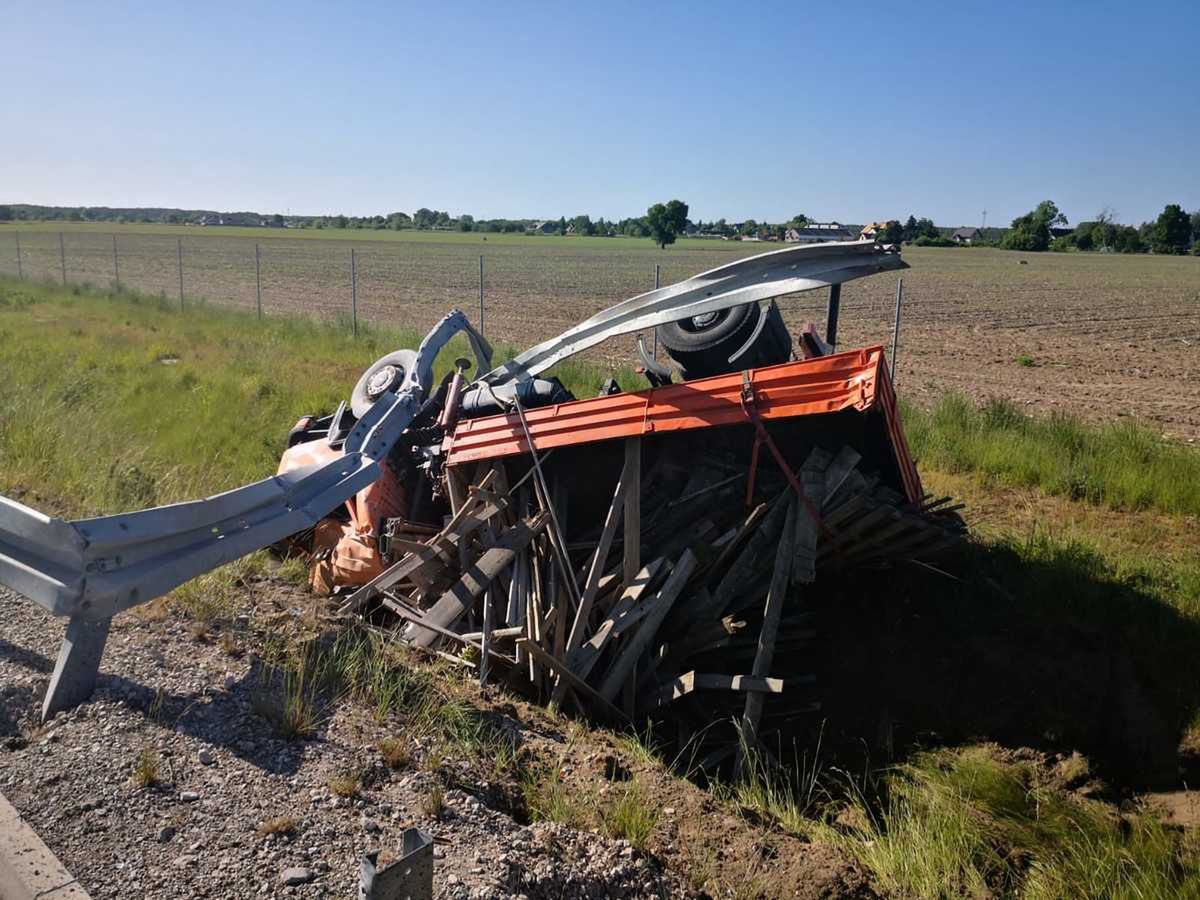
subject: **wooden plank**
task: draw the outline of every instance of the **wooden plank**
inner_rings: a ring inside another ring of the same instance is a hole
[[[630,585],[634,583],[641,569],[640,557],[641,537],[641,469],[642,439],[638,437],[625,440],[625,457],[623,478],[626,482],[624,499],[623,584]]]
[[[789,585],[794,557],[794,547],[798,515],[808,515],[798,509],[801,504],[793,492],[788,491],[786,520],[777,546],[774,569],[767,595],[763,621],[751,674],[756,677],[765,677],[769,673],[773,658],[776,636],[784,602]],[[742,741],[745,749],[739,757],[739,772],[745,761],[744,753],[756,747],[758,726],[763,704],[762,694],[750,694],[747,698],[742,717]]]
[[[623,469],[615,487],[613,497],[596,550],[592,558],[586,578],[584,590],[566,643],[565,652],[567,656],[582,643],[583,636],[599,586],[600,579],[618,527],[622,518],[628,484],[626,471]]]
[[[611,718],[620,721],[628,721],[623,713],[584,681],[570,671],[561,660],[551,655],[536,644],[522,637],[518,643],[542,664],[553,671],[566,681],[572,689],[592,701]]]
[[[752,692],[766,694],[779,694],[785,690],[785,680],[777,678],[765,678],[742,675],[731,675],[720,673],[700,673],[690,671],[663,685],[653,701],[653,706],[657,707],[681,698],[696,690],[726,690],[738,692]],[[788,679],[787,684],[794,684],[793,679]],[[805,676],[808,681],[812,681],[812,676]]]
[[[638,605],[643,592],[657,577],[666,561],[660,558],[652,561],[638,573],[634,580],[624,591],[610,614],[600,625],[590,639],[578,648],[567,660],[568,667],[581,678],[586,679],[602,654],[608,640],[619,635],[643,619],[652,606],[649,602]]]
[[[473,566],[426,612],[425,619],[444,627],[452,625],[474,604],[495,578],[511,564],[517,552],[528,544],[547,524],[550,516],[543,512],[532,518],[520,522],[502,535],[495,546],[487,550]],[[432,630],[422,630],[414,625],[405,630],[409,642],[422,646],[430,646],[438,635]]]
[[[611,703],[616,697],[625,681],[632,676],[633,670],[641,653],[650,646],[668,612],[687,584],[696,566],[696,558],[690,549],[684,551],[663,587],[652,601],[652,610],[620,650],[599,689],[600,694]]]

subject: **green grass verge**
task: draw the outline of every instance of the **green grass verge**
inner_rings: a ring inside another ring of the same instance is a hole
[[[182,313],[160,298],[45,285],[0,278],[0,369],[6,376],[0,397],[0,492],[70,516],[108,513],[201,497],[274,474],[288,429],[303,414],[332,411],[370,362],[394,348],[416,346],[423,335],[399,329],[361,328],[357,340],[344,327],[298,318],[257,320],[251,315],[202,303]],[[580,397],[594,396],[605,378],[614,373],[626,385],[634,384],[634,374],[571,360],[554,372]],[[438,358],[440,376],[467,347],[456,340]],[[497,360],[507,358],[508,348],[497,347]]]
[[[947,395],[930,410],[904,404],[903,419],[910,448],[922,465],[948,472],[974,472],[989,482],[1038,488],[1046,492],[1121,509],[1154,509],[1170,513],[1200,514],[1200,451],[1164,441],[1143,425],[1127,422],[1100,425],[1088,424],[1075,417],[1058,413],[1042,417],[1027,416],[1009,401],[993,399],[977,406],[961,395]]]

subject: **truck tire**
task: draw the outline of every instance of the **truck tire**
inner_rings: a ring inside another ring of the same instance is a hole
[[[679,365],[685,378],[703,377],[731,371],[728,360],[749,338],[757,326],[761,311],[757,303],[748,303],[722,311],[687,318],[660,326],[656,329],[659,340],[673,360]]]

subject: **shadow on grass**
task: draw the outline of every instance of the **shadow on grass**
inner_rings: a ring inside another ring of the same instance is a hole
[[[881,579],[877,573],[849,575],[823,594],[817,609],[825,716],[840,746],[868,748],[874,763],[922,746],[983,740],[1060,752],[1078,751],[1091,758],[1108,782],[1121,789],[1170,787],[1179,781],[1179,742],[1200,708],[1200,617],[1187,608],[1189,583],[1183,584],[1184,599],[1175,605],[1148,579],[1119,575],[1089,547],[1036,534],[1026,539],[988,545],[972,544],[944,566],[960,581],[923,570],[903,569]]]

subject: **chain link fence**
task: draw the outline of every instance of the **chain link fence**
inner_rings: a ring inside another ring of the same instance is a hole
[[[267,316],[303,315],[341,322],[348,329],[378,324],[408,327],[423,333],[453,307],[464,308],[494,342],[520,349],[552,336],[602,309],[655,287],[656,269],[665,285],[738,258],[769,250],[772,245],[682,240],[664,252],[655,247],[549,237],[487,241],[485,236],[399,240],[305,237],[268,232],[261,239],[181,228],[181,235],[82,230],[46,231],[14,230],[0,237],[0,273],[31,279],[131,290],[168,299],[185,310],[209,303]],[[892,284],[868,278],[847,285],[841,302],[858,316],[853,329],[880,341],[890,338]],[[793,332],[807,321],[824,321],[825,292],[811,292],[781,304]],[[618,361],[631,359],[630,341],[617,348],[600,348],[595,353]]]

